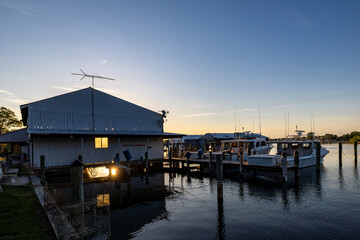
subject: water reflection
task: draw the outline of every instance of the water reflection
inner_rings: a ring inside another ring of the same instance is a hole
[[[331,161],[326,158],[324,166],[318,172],[315,167],[301,169],[299,178],[293,183],[283,184],[278,184],[240,179],[238,174],[226,176],[223,185],[212,180],[212,175],[203,175],[193,171],[184,171],[176,174],[174,169],[166,173],[143,172],[141,176],[134,176],[128,179],[90,183],[84,185],[85,198],[95,197],[103,202],[111,204],[111,226],[113,239],[127,239],[131,238],[146,239],[236,239],[239,235],[243,238],[262,238],[256,234],[263,233],[264,238],[274,239],[295,236],[299,238],[309,239],[315,235],[309,236],[306,230],[316,225],[316,235],[325,237],[346,236],[358,236],[359,211],[353,208],[358,206],[359,192],[359,175],[357,166],[354,167],[353,162],[344,162],[343,168],[338,168],[337,154]],[[348,202],[346,207],[338,202]],[[350,231],[344,231],[348,226],[352,226]],[[334,213],[339,220],[334,221]],[[70,189],[71,194],[71,188],[67,186],[62,189]]]
[[[338,170],[338,175],[339,187],[342,191],[344,188],[344,182],[343,169],[340,167]]]
[[[289,202],[288,191],[287,185],[285,182],[282,187],[282,203],[283,209],[288,211],[289,210],[290,200]]]
[[[224,210],[223,187],[223,183],[217,183],[217,205],[218,209],[217,222],[217,232],[216,239],[220,239],[221,240],[225,239],[225,219]]]

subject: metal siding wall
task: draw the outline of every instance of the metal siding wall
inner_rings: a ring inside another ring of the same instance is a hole
[[[45,161],[46,167],[63,166],[67,166],[81,154],[81,138],[33,138],[34,150],[34,162],[38,168],[40,165],[40,156],[45,154]],[[84,139],[84,150],[83,159],[84,163],[91,163],[112,161],[118,151],[118,138],[108,138],[108,149],[95,149],[95,137],[89,137]],[[120,148],[120,160],[125,160],[123,153],[126,149],[129,149],[134,160],[138,160],[142,157],[144,160],[146,149],[146,138],[132,138],[128,139],[124,138],[120,138],[121,147]],[[149,138],[149,158],[163,158],[163,146],[161,138]],[[126,145],[137,145],[142,144],[145,146],[123,146]]]
[[[38,168],[40,165],[40,156],[45,154],[45,167],[56,166],[63,166],[68,165],[78,157],[81,153],[81,145],[79,139],[61,138],[33,138],[34,158],[34,162]]]

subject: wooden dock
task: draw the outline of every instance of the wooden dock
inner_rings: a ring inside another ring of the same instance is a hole
[[[289,178],[294,179],[298,170],[298,166],[287,163],[285,169],[280,165],[273,166],[251,165],[244,161],[240,168],[240,161],[236,161],[222,160],[222,164],[223,172],[228,173],[233,173],[240,172],[238,173],[246,178],[251,178],[264,180],[274,182],[280,182],[284,181],[287,182]],[[192,170],[197,169],[200,171],[209,173],[217,171],[217,164],[215,159],[209,160],[211,159],[197,159],[175,158],[165,158],[162,162],[168,163],[169,168],[176,170]]]

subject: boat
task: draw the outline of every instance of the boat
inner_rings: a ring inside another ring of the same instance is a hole
[[[222,148],[221,148],[223,152],[227,152],[233,154],[238,154],[243,153],[251,155],[260,154],[269,154],[269,153],[273,147],[269,142],[267,138],[257,137],[247,137],[245,138],[241,138],[221,141],[222,145]]]
[[[316,143],[319,143],[319,141],[306,141],[290,140],[285,141],[277,142],[277,150],[276,155],[265,154],[261,155],[249,156],[248,159],[248,165],[252,165],[271,166],[281,165],[281,155],[286,154],[288,164],[294,165],[294,153],[297,151],[299,154],[299,168],[303,168],[317,165],[316,164]],[[323,163],[325,156],[330,152],[326,148],[322,147],[320,149],[320,162]]]

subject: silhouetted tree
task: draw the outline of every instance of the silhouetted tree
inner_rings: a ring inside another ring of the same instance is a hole
[[[17,118],[14,112],[11,110],[4,107],[1,107],[0,110],[0,134],[10,131],[12,127],[20,127],[22,126],[22,122],[19,120]]]
[[[312,132],[307,133],[307,137],[306,135],[307,140],[313,140],[314,139],[314,135],[316,135]]]

